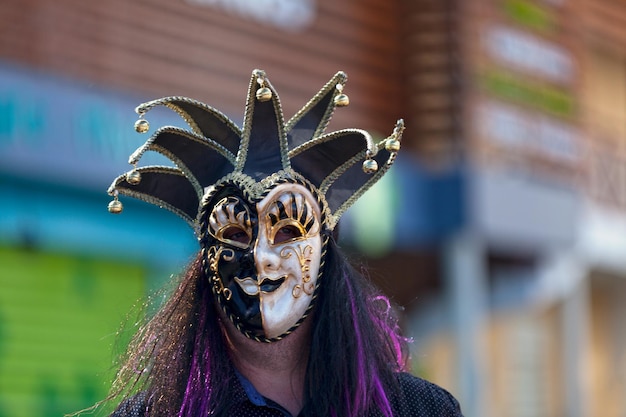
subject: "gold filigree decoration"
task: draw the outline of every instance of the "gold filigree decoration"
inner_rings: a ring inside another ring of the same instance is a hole
[[[313,247],[310,245],[303,246],[302,244],[297,246],[288,246],[282,249],[279,256],[284,259],[290,258],[293,252],[297,256],[302,273],[302,283],[295,285],[292,291],[292,296],[295,298],[299,298],[304,293],[309,296],[313,294],[315,287],[314,283],[311,282],[310,269],[311,257],[313,254]]]
[[[245,205],[240,204],[240,200],[232,196],[227,196],[217,203],[209,216],[208,222],[209,224],[208,231],[211,235],[219,240],[240,248],[245,249],[249,246],[252,238],[252,224],[250,218],[250,213]],[[245,233],[247,237],[246,243],[226,238],[224,234],[230,227],[235,227]],[[237,209],[241,207],[244,209]]]
[[[217,247],[213,246],[209,248],[208,253],[209,268],[212,274],[211,280],[216,287],[218,294],[222,294],[228,302],[233,294],[229,288],[225,287],[218,271],[218,265],[220,258],[228,262],[233,261],[235,253],[231,248]]]

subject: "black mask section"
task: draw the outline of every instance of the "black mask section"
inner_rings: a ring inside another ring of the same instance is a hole
[[[246,199],[239,188],[232,186],[226,186],[213,194],[203,211],[201,231],[203,237],[201,244],[205,252],[205,271],[212,284],[220,305],[229,317],[238,328],[251,336],[263,337],[262,321],[259,295],[252,296],[245,293],[235,279],[251,278],[257,281],[257,272],[254,259],[254,243],[257,239],[258,231],[258,222],[255,204]],[[232,210],[237,213],[247,210],[246,217],[249,221],[249,243],[246,248],[230,243],[225,239],[219,239],[210,232],[209,217],[215,206],[225,198],[237,201]]]

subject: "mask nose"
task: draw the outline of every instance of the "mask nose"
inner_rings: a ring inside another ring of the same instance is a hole
[[[248,250],[247,250],[241,258],[240,264],[243,270],[244,269],[254,269],[255,265],[254,258],[254,252],[252,249]]]
[[[262,245],[258,245],[255,252],[255,264],[259,274],[264,275],[273,272],[277,270],[281,267],[281,260],[280,256],[276,251],[272,249]]]

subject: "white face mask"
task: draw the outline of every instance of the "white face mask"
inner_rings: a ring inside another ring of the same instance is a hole
[[[214,254],[214,269],[226,290],[225,302],[238,326],[268,339],[277,338],[289,332],[305,315],[311,303],[317,283],[321,261],[322,245],[320,217],[320,210],[316,199],[306,187],[292,183],[283,183],[273,188],[261,201],[252,206],[240,197],[228,196],[216,204],[209,217],[209,231],[217,239]]]
[[[300,185],[284,184],[278,186],[257,205],[259,225],[258,239],[255,246],[255,261],[259,281],[285,278],[285,282],[275,291],[261,294],[261,311],[266,335],[271,338],[284,333],[302,317],[310,303],[317,281],[321,257],[320,214],[316,201],[310,192]]]

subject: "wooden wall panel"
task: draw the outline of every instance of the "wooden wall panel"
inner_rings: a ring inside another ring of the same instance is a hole
[[[462,104],[461,100],[459,51],[455,35],[456,29],[456,0],[403,0],[403,46],[407,54],[403,68],[405,75],[407,114],[407,124],[413,128],[413,144],[424,162],[437,164],[446,160],[454,153],[457,146],[456,140],[460,137],[459,115]]]
[[[0,57],[45,70],[153,98],[172,94],[188,96],[212,103],[235,117],[242,114],[248,79],[253,68],[264,68],[279,91],[288,118],[338,70],[345,70],[350,78],[346,90],[351,99],[351,107],[338,113],[332,127],[357,126],[388,133],[397,118],[402,116],[400,65],[401,58],[398,1],[381,2],[374,0],[316,0],[317,18],[308,29],[298,32],[288,32],[213,8],[179,0],[112,0],[105,2],[88,2],[77,0],[6,0],[0,4]]]
[[[585,35],[595,41],[604,44],[607,48],[622,50],[626,42],[626,1],[622,0],[581,0],[580,7],[580,19],[583,25]]]

